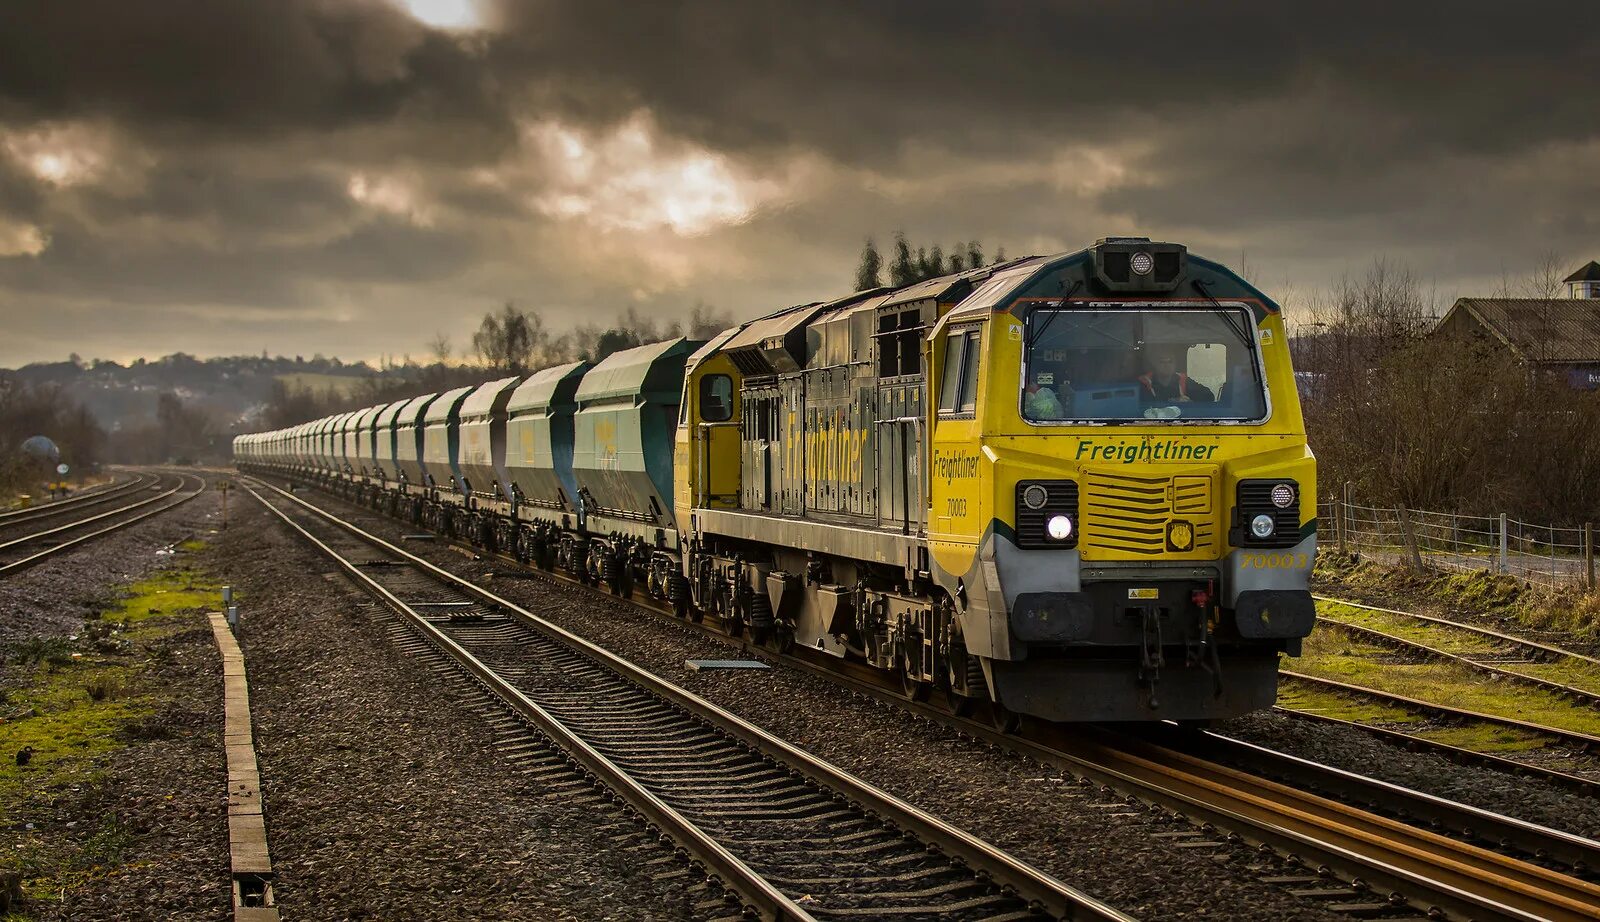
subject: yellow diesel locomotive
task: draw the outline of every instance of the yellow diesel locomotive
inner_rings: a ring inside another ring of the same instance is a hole
[[[942,691],[957,711],[986,710],[1008,728],[1024,714],[1055,721],[1210,720],[1272,705],[1280,653],[1297,654],[1315,619],[1308,583],[1315,553],[1315,477],[1278,306],[1232,272],[1175,244],[1112,237],[1076,254],[1021,259],[914,284],[784,309],[700,343],[677,338],[578,363],[236,439],[240,467],[318,484],[426,527],[631,595],[637,587],[694,620],[712,612],[726,629],[782,651],[801,646],[896,672],[910,697]]]
[[[1315,479],[1279,307],[1238,275],[1175,244],[1109,237],[1078,253],[1013,261],[916,284],[783,310],[716,337],[688,359],[674,461],[676,541],[654,552],[655,580],[685,615],[715,612],[728,624],[782,650],[798,644],[895,671],[912,697],[943,689],[959,710],[988,702],[1003,725],[1024,714],[1057,721],[1206,720],[1268,707],[1274,702],[1279,652],[1296,655],[1315,618],[1308,583],[1316,550]]]

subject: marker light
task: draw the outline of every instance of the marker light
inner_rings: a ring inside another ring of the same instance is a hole
[[[1049,500],[1049,494],[1044,486],[1037,484],[1032,484],[1024,489],[1022,497],[1025,506],[1031,510],[1038,510],[1043,508]]]
[[[1147,275],[1153,270],[1153,258],[1149,252],[1140,251],[1133,254],[1130,260],[1130,266],[1133,272],[1139,275]]]
[[[1260,514],[1253,518],[1251,524],[1251,532],[1257,539],[1265,539],[1271,537],[1274,531],[1275,525],[1273,517],[1267,514]]]
[[[1052,540],[1065,541],[1072,535],[1072,524],[1070,518],[1065,515],[1057,515],[1050,518],[1046,525],[1048,535]]]
[[[1272,503],[1278,508],[1286,509],[1294,502],[1295,492],[1292,486],[1286,483],[1280,483],[1273,487],[1270,494]]]

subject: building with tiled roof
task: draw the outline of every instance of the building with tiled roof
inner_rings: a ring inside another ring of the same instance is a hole
[[[1567,298],[1459,298],[1434,328],[1434,334],[1489,343],[1509,350],[1519,362],[1564,375],[1572,386],[1587,389],[1600,388],[1600,263],[1592,261],[1563,280],[1568,287]]]

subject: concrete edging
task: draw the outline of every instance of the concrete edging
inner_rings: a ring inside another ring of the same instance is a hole
[[[248,693],[248,685],[242,652],[222,612],[211,612],[208,617],[223,662],[225,721],[224,733],[228,774],[228,821],[231,867],[233,914],[234,922],[276,922],[279,917],[272,891],[272,866],[267,844],[260,779],[254,744]]]

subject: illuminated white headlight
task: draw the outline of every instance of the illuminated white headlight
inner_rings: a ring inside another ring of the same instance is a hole
[[[1284,483],[1279,483],[1272,488],[1270,496],[1272,502],[1277,508],[1286,509],[1294,502],[1295,496],[1294,488],[1290,484]]]
[[[1070,518],[1065,515],[1055,515],[1046,522],[1047,533],[1051,539],[1059,541],[1067,540],[1072,535],[1072,524]]]
[[[1260,514],[1253,518],[1251,525],[1251,532],[1257,539],[1265,539],[1270,537],[1274,534],[1275,524],[1273,517],[1267,514]]]
[[[1153,265],[1153,258],[1150,253],[1141,251],[1133,254],[1130,261],[1130,265],[1133,272],[1140,275],[1147,275],[1152,271]]]

